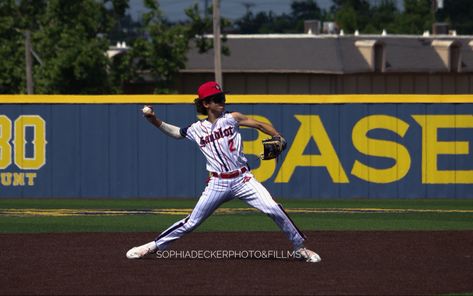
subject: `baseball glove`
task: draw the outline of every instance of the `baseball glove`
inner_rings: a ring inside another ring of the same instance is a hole
[[[268,139],[262,140],[263,148],[264,146],[264,152],[259,157],[263,160],[268,160],[273,159],[278,157],[286,147],[287,143],[285,139],[281,136],[272,136],[274,137]]]

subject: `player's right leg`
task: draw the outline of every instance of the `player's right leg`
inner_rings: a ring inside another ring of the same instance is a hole
[[[158,250],[165,250],[170,243],[180,238],[187,233],[192,231],[206,219],[223,203],[232,197],[226,184],[227,180],[216,178],[211,178],[208,184],[192,212],[189,216],[175,223],[163,232],[153,241],[138,247],[134,247],[127,252],[127,258],[132,259],[138,259],[143,257],[148,254],[156,252]]]
[[[303,244],[305,240],[305,235],[300,231],[281,206],[274,201],[270,194],[264,186],[253,177],[245,182],[240,183],[235,189],[236,191],[236,196],[251,206],[259,210],[270,217],[287,236],[292,243],[294,249],[300,248]]]

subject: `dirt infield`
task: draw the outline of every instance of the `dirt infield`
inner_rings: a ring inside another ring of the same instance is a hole
[[[322,256],[322,262],[315,264],[301,262],[278,255],[263,258],[256,256],[251,258],[201,259],[178,258],[158,259],[153,256],[140,260],[129,260],[124,257],[128,247],[152,240],[155,234],[149,233],[4,234],[0,234],[0,295],[44,294],[95,295],[101,294],[154,295],[160,294],[237,295],[275,294],[366,295],[427,295],[449,293],[473,292],[473,231],[435,232],[341,232],[308,232],[309,240],[307,246],[317,251]],[[264,251],[275,250],[277,255],[290,247],[282,233],[264,232],[245,233],[192,233],[171,246],[173,250],[202,251],[234,250],[247,251]]]

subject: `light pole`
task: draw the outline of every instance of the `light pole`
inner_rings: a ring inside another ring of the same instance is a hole
[[[213,0],[213,20],[214,54],[214,63],[215,81],[222,86],[223,81],[222,77],[221,60],[221,50],[220,27],[220,5],[219,0]]]
[[[32,70],[32,51],[31,38],[31,34],[30,30],[26,30],[25,33],[25,57],[26,71],[27,93],[29,95],[34,93],[34,86]]]

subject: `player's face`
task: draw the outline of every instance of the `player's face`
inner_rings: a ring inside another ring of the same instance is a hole
[[[226,99],[224,94],[220,94],[209,99],[208,102],[208,109],[211,110],[219,112],[223,112],[224,111]]]
[[[225,104],[226,100],[225,96],[224,94],[220,94],[215,96],[209,99],[211,100],[211,101],[217,104]]]

